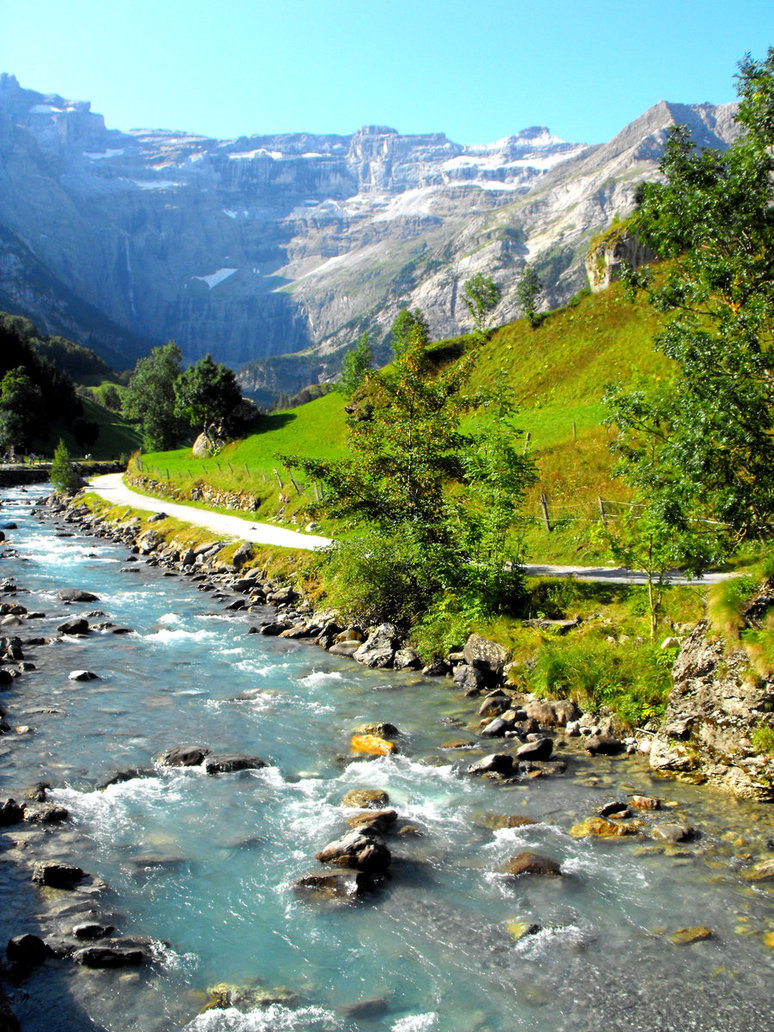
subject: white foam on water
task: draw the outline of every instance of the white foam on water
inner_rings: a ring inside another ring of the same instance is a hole
[[[410,1015],[400,1019],[391,1026],[391,1032],[427,1032],[437,1027],[438,1016],[436,1012],[429,1012],[424,1014]]]
[[[143,777],[109,786],[103,791],[99,790],[84,792],[69,788],[54,789],[51,793],[53,799],[66,805],[76,819],[93,824],[100,834],[113,835],[116,829],[129,829],[136,826],[137,820],[136,812],[138,808],[168,813],[170,807],[183,799],[182,778]]]
[[[595,937],[592,931],[575,924],[545,928],[533,935],[524,936],[515,946],[516,951],[522,954],[526,960],[539,960],[553,953],[558,948],[569,948],[576,949],[592,942]]]
[[[275,1003],[267,1008],[241,1012],[233,1008],[218,1010],[211,1010],[198,1016],[185,1027],[185,1032],[335,1032],[347,1028],[338,1021],[333,1013],[322,1008],[313,1006],[292,1010]],[[416,1026],[418,1031],[432,1026]],[[404,1032],[408,1032],[409,1026],[405,1026]]]
[[[344,677],[342,673],[338,671],[315,671],[305,676],[294,679],[295,683],[306,688],[311,689],[326,687],[331,684],[340,683],[344,681]]]
[[[183,621],[179,614],[172,612],[162,614],[158,619],[157,622],[165,626],[178,625]]]
[[[192,974],[198,966],[199,958],[193,953],[182,954],[175,951],[171,946],[159,940],[154,940],[150,945],[150,952],[154,964],[164,971],[170,973]]]
[[[169,628],[165,627],[153,632],[141,636],[147,642],[160,644],[165,646],[182,642],[201,642],[214,640],[218,637],[212,632],[204,629],[196,631],[190,631],[179,628]]]

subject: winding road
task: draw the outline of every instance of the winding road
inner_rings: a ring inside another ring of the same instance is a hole
[[[214,511],[175,503],[137,492],[126,486],[121,473],[97,476],[89,480],[90,489],[113,505],[127,505],[146,511],[163,512],[174,518],[213,530],[216,534],[257,543],[311,551],[323,548],[332,543],[330,538],[290,530],[265,523],[253,523],[238,517],[225,515]],[[594,567],[527,564],[523,569],[528,576],[568,577],[604,583],[626,583],[647,584],[647,573],[620,567],[598,566]],[[668,578],[670,584],[700,586],[715,583],[738,575],[732,572],[709,572],[699,579],[684,576],[675,570]]]

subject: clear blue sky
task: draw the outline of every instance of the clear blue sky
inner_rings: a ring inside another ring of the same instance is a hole
[[[735,64],[747,52],[760,59],[774,42],[774,0],[401,0],[69,0],[0,0],[0,70],[14,73],[24,87],[90,101],[111,128],[151,127],[184,129],[226,139],[244,134],[295,131],[349,133],[368,123],[391,125],[404,133],[439,131],[463,143],[492,141],[530,125],[543,124],[565,140],[603,142],[658,100],[723,103],[734,99]]]

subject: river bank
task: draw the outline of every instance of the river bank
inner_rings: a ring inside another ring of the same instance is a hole
[[[763,810],[702,790],[653,780],[642,756],[595,757],[553,728],[533,733],[532,744],[549,738],[558,760],[518,760],[523,768],[467,774],[468,769],[515,741],[480,738],[481,706],[493,692],[466,699],[448,677],[364,667],[289,637],[244,633],[251,628],[304,618],[303,604],[232,568],[234,551],[204,549],[173,570],[149,539],[122,549],[99,541],[109,530],[97,522],[89,539],[60,512],[50,550],[60,579],[94,588],[97,570],[114,571],[98,602],[84,602],[74,611],[54,602],[53,621],[72,614],[90,622],[86,636],[64,635],[52,646],[28,646],[36,667],[13,681],[11,717],[39,727],[14,739],[29,752],[37,739],[45,748],[23,767],[29,780],[50,776],[52,801],[72,814],[45,842],[91,840],[88,866],[132,912],[131,934],[171,941],[176,964],[196,953],[200,969],[185,969],[184,985],[205,987],[251,968],[269,980],[260,1007],[253,992],[244,1020],[227,1010],[193,1019],[197,1028],[457,1029],[513,1028],[514,1007],[521,1027],[587,1028],[588,1008],[600,1006],[600,986],[612,985],[614,955],[625,945],[635,960],[635,984],[618,986],[629,1028],[676,1027],[688,1012],[696,1028],[710,1028],[720,1012],[728,1029],[756,1030],[756,984],[768,974],[762,916],[766,889],[744,878],[767,853]],[[380,892],[334,916],[327,901],[293,902],[292,882],[314,869],[314,855],[347,829],[343,817],[369,814],[340,804],[352,787],[383,791],[399,816],[384,837],[392,854],[391,876]],[[126,980],[103,974],[99,994],[118,993],[136,1018],[151,982],[177,998],[162,1027],[181,1027],[198,1009],[163,964],[153,961]],[[216,755],[237,749],[268,760],[267,769],[202,778],[197,768],[161,768],[149,762],[171,746],[199,743]],[[78,709],[78,738],[94,742],[98,752],[78,760],[64,736],[72,716],[25,712],[41,679],[55,692],[47,708]],[[398,754],[357,760],[349,739],[364,724],[394,725]],[[527,850],[557,861],[561,877],[501,874],[500,868]],[[233,959],[229,940],[244,940],[250,921],[268,928],[253,965]],[[676,978],[669,935],[704,925],[713,935],[690,946]],[[99,792],[95,786],[120,767],[153,770]],[[184,920],[200,877],[207,904],[195,903],[207,933]],[[34,553],[22,540],[21,564],[36,602]],[[222,917],[245,909],[245,921],[224,940],[218,930]],[[711,980],[720,955],[736,970],[734,986]],[[64,667],[93,669],[100,680],[70,683]],[[658,969],[662,971],[662,999],[641,994]],[[277,610],[250,602],[256,587],[266,597],[280,593]],[[355,957],[332,982],[326,973],[334,958]],[[682,827],[678,843],[654,835],[664,824]],[[610,826],[632,831],[606,839],[585,832]],[[227,664],[198,673],[206,650]],[[660,800],[657,810],[636,810],[634,795]],[[275,960],[279,930],[295,944]],[[345,1006],[371,1003],[371,1014],[345,1015]],[[279,662],[281,678],[268,687],[263,672]],[[680,979],[701,987],[708,1007],[701,1005]],[[164,916],[180,896],[180,924]],[[67,577],[69,556],[79,548],[84,557]],[[561,984],[562,1015],[548,1002]],[[151,646],[152,664],[131,657]],[[732,896],[714,899],[716,879]],[[287,985],[304,1003],[276,992]],[[306,672],[288,677],[291,660]],[[735,935],[734,920],[752,933]],[[218,820],[220,842],[208,825]],[[89,617],[95,604],[108,613]]]

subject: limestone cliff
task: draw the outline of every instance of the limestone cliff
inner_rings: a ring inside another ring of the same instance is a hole
[[[605,289],[620,276],[624,264],[636,269],[655,258],[655,254],[633,235],[627,222],[615,224],[592,240],[585,262],[586,272],[591,290],[596,293]]]

